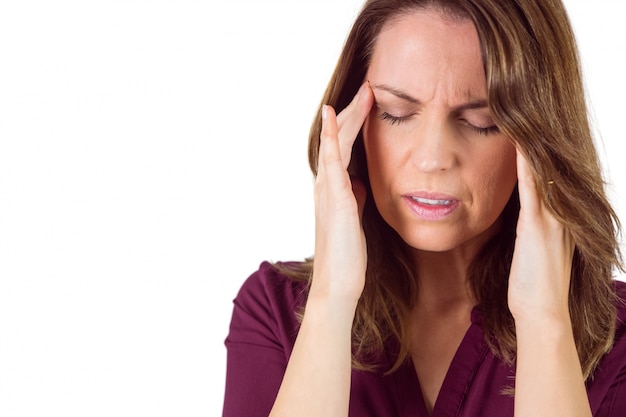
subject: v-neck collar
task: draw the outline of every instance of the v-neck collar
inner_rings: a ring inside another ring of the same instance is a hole
[[[475,306],[471,313],[471,323],[462,340],[452,360],[435,403],[431,417],[457,417],[462,409],[466,395],[477,371],[484,359],[489,349],[484,337],[482,329],[482,315]],[[398,404],[402,405],[402,415],[408,417],[428,417],[427,411],[417,375],[410,357],[397,371],[395,381],[395,390],[398,397]]]

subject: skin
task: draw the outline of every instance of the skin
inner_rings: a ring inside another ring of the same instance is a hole
[[[518,180],[521,207],[509,284],[508,304],[516,323],[518,341],[515,416],[591,416],[567,308],[569,281],[574,246],[570,235],[544,206],[537,191],[534,174],[522,152],[494,130],[488,135],[478,134],[474,127],[485,128],[492,124],[488,107],[458,109],[462,105],[486,99],[486,88],[477,35],[471,23],[451,19],[434,11],[415,11],[388,23],[379,36],[366,80],[350,105],[337,116],[331,107],[324,106],[318,173],[315,185],[316,236],[314,274],[302,324],[271,416],[348,416],[351,364],[350,342],[352,321],[364,285],[367,254],[361,219],[364,200],[373,197],[383,217],[414,250],[421,291],[412,315],[414,341],[411,353],[429,411],[435,406],[442,379],[469,323],[469,311],[475,302],[466,282],[467,265],[482,243],[498,230],[497,219]],[[448,215],[435,221],[420,218],[407,207],[406,194],[418,191],[437,192],[452,196],[458,206]],[[366,196],[362,183],[351,181],[347,171],[353,142],[363,126],[373,196]],[[415,115],[399,124],[380,116],[384,113],[395,116]],[[398,91],[419,100],[419,104],[399,100]]]

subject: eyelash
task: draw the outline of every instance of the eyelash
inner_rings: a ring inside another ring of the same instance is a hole
[[[414,114],[412,114],[405,116],[399,116],[401,117],[391,115],[387,112],[383,112],[380,116],[380,119],[386,121],[391,125],[399,125],[411,119]],[[486,136],[492,134],[496,134],[500,132],[500,129],[495,125],[489,127],[483,128],[475,126],[471,124],[464,120],[464,125],[471,130],[478,134]]]
[[[489,127],[483,128],[472,125],[466,122],[465,123],[466,127],[480,135],[488,136],[486,135],[496,134],[500,132],[500,129],[495,125]]]
[[[384,112],[380,115],[380,119],[389,122],[390,125],[398,125],[409,120],[411,118],[412,118],[413,114],[408,115],[399,117],[391,115],[386,112]]]

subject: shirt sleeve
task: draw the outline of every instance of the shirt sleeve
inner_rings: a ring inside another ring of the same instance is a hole
[[[225,341],[227,352],[226,378],[223,417],[264,417],[268,416],[277,394],[297,335],[298,323],[296,313],[303,299],[303,284],[295,282],[279,274],[270,264],[265,262],[260,266],[259,270],[250,276],[243,285],[234,301],[229,333]]]

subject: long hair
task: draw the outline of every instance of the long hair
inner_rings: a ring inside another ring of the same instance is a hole
[[[340,110],[347,106],[364,80],[378,35],[384,25],[404,14],[429,8],[455,18],[472,20],[478,32],[487,84],[489,106],[495,123],[526,155],[533,169],[541,198],[546,206],[571,233],[575,243],[570,290],[569,305],[576,345],[585,377],[589,377],[602,356],[613,346],[616,318],[616,299],[613,283],[615,269],[623,269],[618,239],[620,227],[618,219],[605,194],[605,185],[589,122],[576,42],[567,14],[560,0],[367,0],[349,34],[310,131],[309,142],[309,161],[312,172],[316,176],[321,128],[321,104],[329,104]],[[360,369],[371,369],[384,352],[394,349],[395,361],[389,372],[397,368],[409,355],[409,313],[416,298],[417,283],[406,244],[382,218],[372,199],[367,199],[363,217],[363,225],[367,240],[368,260],[365,287],[357,308],[353,329],[353,364]],[[467,273],[483,314],[485,337],[494,353],[508,363],[514,363],[516,342],[514,321],[507,304],[507,291],[519,206],[519,195],[515,189],[501,216],[502,228],[475,257]],[[370,193],[363,141],[360,133],[354,146],[350,172],[364,181]],[[288,274],[310,280],[312,264],[310,260]],[[547,180],[553,181],[558,186],[546,187]]]

